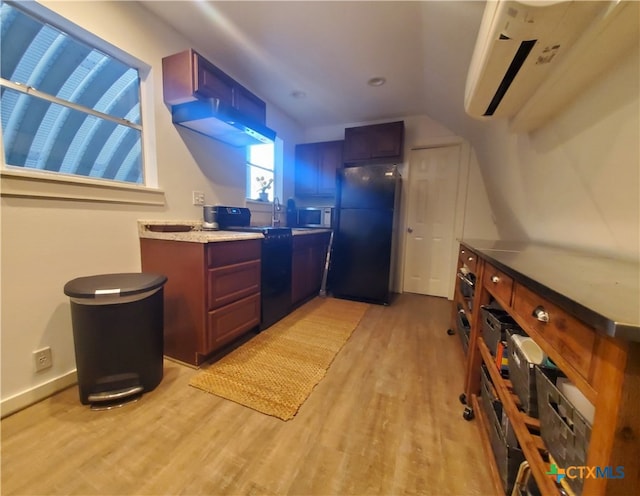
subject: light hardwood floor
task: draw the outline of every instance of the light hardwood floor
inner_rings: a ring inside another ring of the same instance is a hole
[[[285,422],[187,386],[195,370],[166,360],[163,382],[137,402],[116,410],[96,412],[79,403],[77,387],[71,388],[2,420],[2,495],[62,494],[105,495],[207,494],[260,495],[294,494],[305,495],[486,495],[494,492],[482,447],[477,422],[465,422],[458,397],[463,389],[463,356],[458,336],[448,336],[451,302],[441,298],[404,294],[387,307],[371,305],[357,329],[337,356],[325,378],[318,385],[292,421]]]

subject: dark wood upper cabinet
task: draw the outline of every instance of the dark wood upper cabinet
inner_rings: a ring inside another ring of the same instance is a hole
[[[266,103],[241,85],[236,84],[233,89],[233,107],[253,121],[262,124],[266,123]]]
[[[257,123],[264,125],[266,121],[266,103],[225,73],[219,68],[192,49],[191,49],[163,58],[162,62],[163,72],[163,95],[165,103],[172,106],[194,101],[200,99],[219,99],[221,103],[232,107],[242,114]]]
[[[301,144],[296,146],[295,158],[296,162],[295,171],[295,192],[297,196],[334,196],[336,192],[336,170],[342,167],[343,147],[343,141],[336,141]]]
[[[227,104],[232,105],[233,99],[234,81],[222,71],[192,50],[184,52],[186,54],[190,54],[190,59],[194,65],[191,70],[194,79],[196,83],[193,89],[193,93],[195,97],[210,98],[217,98]],[[185,59],[188,56],[184,55]]]
[[[401,121],[349,128],[345,128],[344,154],[344,162],[346,165],[364,162],[383,161],[402,161],[403,157],[404,133],[404,121]]]

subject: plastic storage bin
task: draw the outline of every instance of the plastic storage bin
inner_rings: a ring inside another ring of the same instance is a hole
[[[486,418],[490,442],[500,477],[506,494],[510,494],[514,486],[520,465],[525,460],[523,452],[520,448],[508,417],[495,393],[494,388],[488,373],[483,366],[481,370],[481,406]]]
[[[540,417],[540,434],[549,452],[559,467],[580,466],[585,466],[592,427],[590,423],[584,418],[574,406],[558,389],[554,383],[557,379],[548,375],[549,371],[536,366],[535,370],[537,385],[538,408]],[[567,483],[577,496],[582,493],[583,478],[566,478]]]
[[[483,306],[481,308],[483,338],[492,355],[496,357],[497,343],[508,340],[505,333],[507,329],[512,332],[519,333],[523,332],[513,318],[505,311],[501,309]]]
[[[514,391],[520,399],[522,410],[530,416],[535,418],[539,417],[537,386],[535,371],[536,364],[529,362],[524,354],[516,344],[512,336],[511,331],[507,331],[508,341],[509,369],[509,376],[513,386]],[[558,369],[552,369],[548,367],[543,367],[550,378],[555,381],[559,373]]]
[[[495,389],[484,364],[481,366],[481,404],[486,417],[489,418],[491,411],[495,415],[501,418],[502,416],[502,404],[499,400],[495,391]]]
[[[91,404],[94,409],[111,408],[139,398],[142,393],[153,390],[161,381],[163,376],[163,288],[168,278],[164,275],[147,273],[119,273],[76,278],[64,285],[64,293],[71,298],[71,313],[80,401],[84,404]]]

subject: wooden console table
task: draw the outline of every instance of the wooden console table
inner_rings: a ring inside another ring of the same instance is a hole
[[[624,467],[624,478],[584,477],[582,491],[584,495],[637,494],[640,489],[640,272],[638,263],[538,244],[499,241],[465,240],[460,243],[458,269],[475,275],[473,300],[467,297],[456,283],[452,323],[455,330],[459,310],[465,313],[471,327],[466,358],[466,379],[463,399],[477,414],[478,421],[485,421],[478,405],[481,364],[487,364],[498,396],[510,421],[531,472],[543,494],[558,494],[557,485],[547,473],[550,467],[544,443],[537,433],[539,422],[518,409],[518,401],[509,382],[501,377],[482,335],[481,306],[496,301],[542,349],[596,408],[587,456],[587,467]],[[505,493],[494,463],[492,469],[497,488]]]

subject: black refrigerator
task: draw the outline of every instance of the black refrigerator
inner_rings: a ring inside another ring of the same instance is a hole
[[[355,167],[346,167],[337,172],[337,211],[332,258],[330,268],[329,289],[334,297],[368,302],[386,305],[390,303],[392,282],[394,274],[396,241],[396,232],[400,192],[401,178],[396,166],[390,165],[366,165]]]

